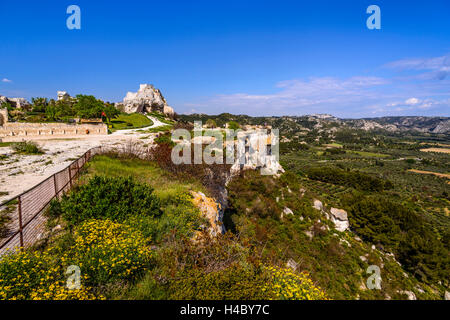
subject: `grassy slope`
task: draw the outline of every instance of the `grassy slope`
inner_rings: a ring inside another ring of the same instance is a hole
[[[164,201],[181,192],[185,192],[192,190],[206,192],[200,182],[189,179],[182,181],[180,181],[169,174],[155,164],[147,161],[135,159],[119,159],[106,156],[96,156],[93,160],[89,162],[87,172],[82,177],[85,181],[94,175],[104,175],[112,177],[125,176],[131,176],[140,182],[147,183],[155,189],[154,193]]]
[[[112,131],[119,130],[127,129],[140,128],[149,126],[153,125],[153,121],[151,120],[146,116],[142,114],[136,113],[132,113],[134,114],[121,114],[116,118],[111,120],[111,123],[113,127],[111,129]],[[126,124],[129,123],[133,125],[129,126]]]
[[[255,246],[260,248],[262,256],[284,264],[291,258],[298,263],[300,269],[310,273],[312,278],[323,288],[332,299],[384,299],[388,296],[394,299],[406,299],[397,291],[406,290],[415,291],[419,299],[440,299],[426,284],[419,284],[426,291],[422,295],[414,288],[419,282],[411,276],[404,276],[404,271],[392,258],[372,249],[369,243],[357,241],[351,233],[341,233],[334,230],[332,223],[311,206],[314,198],[324,200],[321,196],[309,191],[302,197],[300,189],[310,189],[301,179],[297,180],[286,175],[279,179],[261,176],[254,172],[246,172],[245,177],[235,179],[228,185],[230,210],[226,219],[233,222],[243,241],[249,241]],[[368,277],[366,270],[371,264],[381,266],[382,290],[373,290],[361,289],[365,284]],[[280,219],[281,213],[286,206],[295,213]],[[311,240],[304,232],[312,231],[315,235]],[[329,226],[330,231],[322,231],[319,227]],[[365,256],[368,261],[362,261],[360,256]]]

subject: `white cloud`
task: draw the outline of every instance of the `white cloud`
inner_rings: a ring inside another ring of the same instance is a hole
[[[406,100],[405,103],[407,105],[416,105],[420,103],[420,100],[416,98],[410,98]]]
[[[4,77],[1,81],[5,83],[11,83],[12,81],[12,80],[5,78]]]
[[[450,74],[450,54],[448,54],[443,56],[430,58],[422,58],[404,59],[392,62],[385,65],[386,67],[391,68],[398,70],[406,70],[425,71],[427,72],[420,73],[415,76],[415,78],[424,79],[439,80],[443,80],[447,78]]]
[[[288,80],[277,83],[275,87],[279,89],[278,92],[270,94],[260,94],[240,93],[225,95],[218,95],[196,104],[188,103],[187,106],[196,108],[208,113],[217,112],[245,113],[254,115],[263,114],[269,115],[300,114],[315,113],[326,107],[337,113],[342,113],[342,104],[346,107],[360,105],[367,101],[375,101],[377,97],[375,92],[370,92],[372,88],[390,83],[386,79],[375,77],[353,77],[345,79],[341,79],[330,77],[324,77],[318,78],[316,77],[305,80],[300,79]],[[213,108],[214,111],[205,109]]]
[[[202,100],[184,104],[187,110],[194,108],[200,112],[211,114],[226,112],[237,114],[260,115],[296,115],[318,113],[329,113],[342,117],[361,117],[371,115],[402,115],[407,114],[442,115],[448,116],[450,108],[450,77],[446,77],[450,72],[450,54],[445,56],[426,59],[409,59],[399,60],[386,65],[394,71],[390,76],[384,78],[373,76],[355,76],[347,78],[325,77],[313,77],[305,79],[295,79],[282,81],[275,84],[272,92],[266,94],[245,92],[230,94],[222,94],[211,97],[206,97]],[[399,77],[397,71],[416,70],[415,74]]]

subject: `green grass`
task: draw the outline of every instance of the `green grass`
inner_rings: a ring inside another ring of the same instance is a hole
[[[31,155],[35,155],[42,154],[44,153],[42,149],[38,146],[36,142],[30,141],[24,141],[22,142],[16,142],[11,145],[14,151],[18,154]]]
[[[358,154],[364,157],[381,158],[389,157],[391,155],[386,154],[376,153],[371,152],[359,151],[347,150],[347,152],[352,153]]]
[[[151,133],[166,132],[170,131],[173,127],[173,125],[165,125],[163,126],[158,127],[147,129],[148,130],[143,130],[142,133]]]
[[[167,119],[165,115],[157,112],[150,112],[152,113],[148,113],[148,115],[156,118],[160,121],[166,124],[170,125],[174,124],[174,121],[172,120]]]
[[[149,184],[155,189],[155,193],[163,202],[172,198],[180,193],[192,190],[201,191],[207,194],[205,189],[200,182],[192,179],[187,179],[180,181],[159,167],[157,164],[147,161],[135,159],[118,159],[102,155],[98,155],[88,165],[87,175],[82,177],[88,179],[96,174],[113,177],[124,176],[122,177],[131,176],[141,182]]]
[[[0,142],[0,147],[8,147],[14,142]]]
[[[332,143],[328,144],[324,144],[323,146],[327,147],[342,148],[343,146],[342,144],[336,143]]]
[[[153,121],[148,118],[144,115],[139,113],[134,113],[132,114],[121,114],[116,118],[111,120],[112,129],[111,127],[110,130],[112,131],[128,129],[133,129],[145,127],[153,125]]]

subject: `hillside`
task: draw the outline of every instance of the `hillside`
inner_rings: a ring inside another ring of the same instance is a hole
[[[10,255],[0,261],[0,298],[9,299],[61,298],[68,299],[335,299],[441,299],[448,296],[450,275],[449,156],[449,140],[446,135],[411,131],[394,133],[384,130],[366,130],[350,127],[345,121],[324,115],[297,117],[253,117],[224,114],[217,116],[183,116],[173,127],[193,129],[186,121],[201,120],[210,124],[241,126],[252,124],[269,125],[280,130],[280,161],[285,173],[266,177],[256,170],[244,171],[230,178],[230,165],[174,165],[171,159],[173,144],[169,134],[158,134],[153,147],[141,140],[117,150],[113,148],[94,158],[83,172],[78,185],[59,201],[53,201],[48,211],[48,233],[40,242],[23,252]],[[63,269],[70,265],[80,266],[84,278],[81,289],[67,291],[64,287]],[[25,279],[16,277],[21,267],[30,263],[38,265]],[[44,282],[36,281],[44,274],[49,274]]]

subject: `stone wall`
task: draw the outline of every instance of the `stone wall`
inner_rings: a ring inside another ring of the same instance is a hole
[[[8,122],[8,113],[7,109],[0,109],[0,127],[4,125]]]
[[[52,136],[63,136],[86,135],[106,135],[108,131],[106,124],[76,124],[54,123],[30,123],[8,122],[0,126],[0,139],[5,140],[13,138],[39,137]]]

